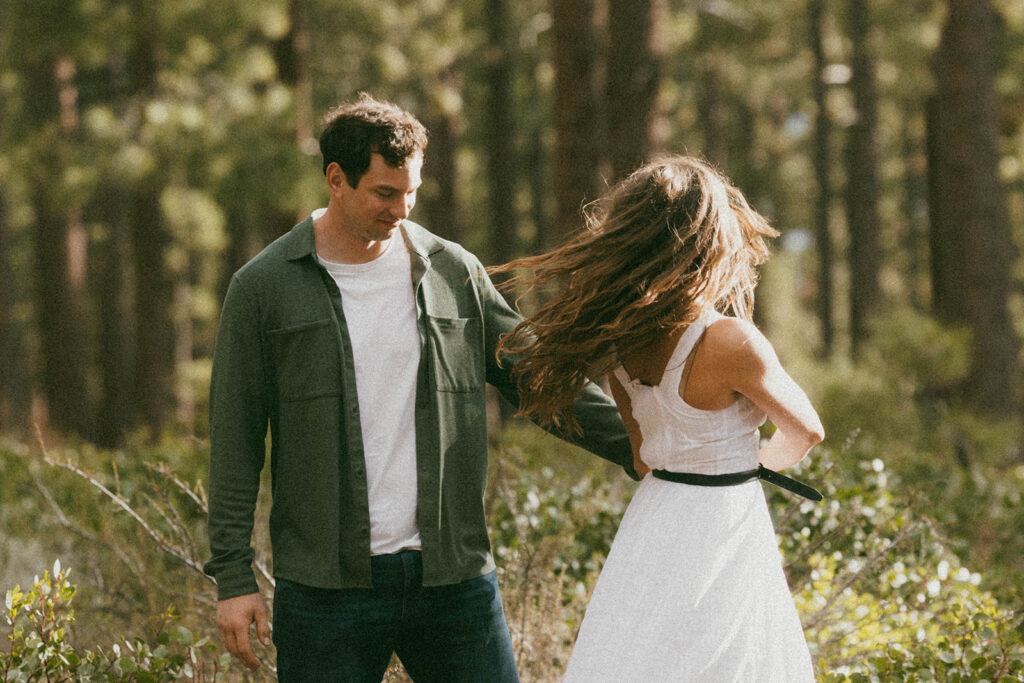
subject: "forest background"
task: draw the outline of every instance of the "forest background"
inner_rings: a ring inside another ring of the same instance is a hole
[[[759,286],[757,321],[818,407],[829,435],[799,472],[823,486],[828,499],[816,506],[769,492],[787,568],[821,680],[1024,680],[1021,609],[1024,605],[1024,473],[1021,340],[1024,333],[1024,4],[1018,0],[371,0],[175,0],[6,0],[0,7],[0,585],[10,589],[0,669],[11,680],[44,670],[72,681],[109,674],[118,680],[245,678],[213,643],[214,588],[202,576],[208,424],[206,398],[220,302],[232,272],[326,200],[316,141],[318,117],[364,90],[415,111],[431,131],[423,185],[413,219],[495,264],[550,247],[581,226],[581,205],[659,151],[701,155],[721,167],[782,233]],[[522,423],[494,399],[489,515],[523,680],[558,680],[591,587],[633,485],[600,463]],[[265,537],[257,563],[271,595]],[[272,651],[257,678],[273,676]]]

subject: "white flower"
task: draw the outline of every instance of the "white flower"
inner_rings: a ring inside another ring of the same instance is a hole
[[[948,561],[942,560],[939,564],[937,570],[938,575],[939,579],[943,581],[947,580],[949,573],[950,566]]]
[[[926,586],[929,597],[935,597],[939,594],[941,587],[941,583],[936,579],[932,579],[934,580],[929,581]]]

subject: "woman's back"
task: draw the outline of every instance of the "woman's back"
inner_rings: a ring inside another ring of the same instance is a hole
[[[694,352],[709,327],[726,317],[714,311],[708,311],[687,328],[679,338],[665,365],[659,381],[652,386],[640,379],[630,377],[627,369],[620,365],[613,373],[627,393],[631,407],[630,412],[636,421],[641,436],[639,450],[640,458],[651,468],[707,474],[721,474],[756,468],[759,442],[758,427],[765,419],[765,414],[746,397],[737,395],[732,403],[721,409],[707,410],[693,406],[685,400],[687,375],[693,366]],[[708,372],[714,372],[714,368],[703,368]]]

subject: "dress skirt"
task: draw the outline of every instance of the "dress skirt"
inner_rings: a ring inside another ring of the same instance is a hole
[[[761,483],[755,480],[735,486],[701,487],[660,480],[647,474],[627,508],[583,620],[564,680],[579,683],[682,681],[722,683],[737,681],[793,683],[815,680],[802,628],[783,571],[780,554]]]

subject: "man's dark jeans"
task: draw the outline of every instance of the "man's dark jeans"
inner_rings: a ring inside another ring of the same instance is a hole
[[[278,676],[281,683],[324,682],[380,683],[393,651],[397,653],[410,676],[417,682],[518,682],[514,655],[494,573],[449,586],[423,587],[421,556],[419,550],[371,557],[374,588],[333,590],[314,588],[283,580],[277,581],[274,604],[273,638],[277,649]]]

